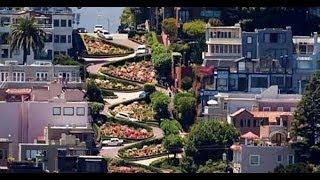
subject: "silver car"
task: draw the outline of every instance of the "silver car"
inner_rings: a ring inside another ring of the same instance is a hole
[[[106,140],[102,141],[102,145],[105,146],[119,146],[123,144],[123,140],[122,139],[114,138],[109,139],[111,140]]]

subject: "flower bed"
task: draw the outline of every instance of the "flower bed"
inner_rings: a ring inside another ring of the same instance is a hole
[[[125,105],[121,104],[115,107],[111,110],[114,115],[121,112],[129,114],[131,118],[134,118],[140,121],[154,121],[154,117],[156,113],[154,112],[152,107],[150,106],[152,105],[147,104],[144,102],[139,102],[135,101],[135,102]]]
[[[160,156],[164,155],[168,153],[164,146],[161,144],[162,140],[163,139],[155,139],[153,140],[147,141],[143,141],[133,145],[120,149],[118,153],[119,157],[129,160],[138,160],[151,158]]]
[[[141,140],[149,138],[153,136],[153,133],[144,128],[136,128],[131,126],[131,127],[127,125],[123,125],[116,123],[106,123],[101,126],[101,133],[104,138],[117,138],[135,140]]]
[[[128,48],[123,46],[114,44],[104,40],[103,39],[91,36],[85,34],[81,34],[81,37],[83,41],[85,48],[86,46],[86,51],[88,55],[104,56],[115,55],[125,55],[133,53],[133,49]]]
[[[100,88],[108,90],[129,91],[133,91],[140,90],[143,88],[139,86],[134,84],[128,83],[123,82],[111,79],[107,79],[107,77],[105,80],[97,79],[94,80],[95,82]]]
[[[142,61],[138,62],[126,62],[124,65],[116,66],[111,65],[104,67],[101,68],[101,72],[106,73],[104,74],[109,74],[112,76],[117,77],[128,80],[141,82],[144,83],[152,83],[156,84],[157,83],[155,70],[153,66],[151,61]]]

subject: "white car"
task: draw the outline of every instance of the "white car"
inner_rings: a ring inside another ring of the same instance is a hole
[[[124,119],[124,120],[133,121],[137,121],[139,120],[130,117],[129,114],[120,112],[121,113],[117,113],[115,116],[115,118]]]
[[[108,146],[119,146],[123,144],[123,140],[121,139],[116,138],[112,138],[109,140],[103,140],[102,143],[103,146],[107,145]]]
[[[94,33],[98,33],[98,32],[103,30],[103,26],[101,25],[95,25],[94,28]]]
[[[136,50],[136,54],[147,54],[148,52],[148,50],[145,45],[139,45],[137,49]]]
[[[101,30],[100,32],[102,35],[103,36],[108,40],[112,40],[113,38],[113,36],[108,32],[110,31],[105,30]]]

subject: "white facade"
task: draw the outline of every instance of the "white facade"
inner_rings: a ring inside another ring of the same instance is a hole
[[[61,53],[66,55],[71,48],[72,50],[72,33],[74,21],[74,13],[72,13],[71,9],[64,7],[59,8],[29,8],[29,11],[22,10],[0,11],[0,51],[1,55],[0,58],[0,62],[11,60],[15,60],[22,64],[23,54],[22,48],[21,50],[15,50],[11,52],[10,45],[6,40],[9,35],[11,31],[10,25],[14,24],[18,18],[23,17],[34,17],[38,23],[39,27],[43,29],[47,35],[47,40],[44,48],[40,55],[35,56],[32,48],[31,51],[27,58],[27,63],[30,64],[36,61],[42,60],[47,61],[52,61],[54,55]]]

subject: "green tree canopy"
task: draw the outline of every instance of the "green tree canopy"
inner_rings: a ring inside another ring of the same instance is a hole
[[[123,10],[123,11],[120,18],[120,23],[126,27],[130,26],[135,20],[134,17],[134,15],[130,7],[125,7]]]
[[[169,52],[167,48],[162,44],[158,43],[154,43],[151,47],[151,55],[153,56],[165,53],[168,53]]]
[[[291,129],[292,137],[297,140],[293,143],[293,147],[296,151],[297,158],[301,161],[305,161],[317,164],[319,164],[320,160],[320,144],[319,140],[320,136],[320,90],[320,73],[318,70],[315,74],[307,86],[301,100],[298,105],[294,115],[294,120],[292,124]]]
[[[68,55],[59,54],[55,56],[53,60],[53,64],[66,65],[80,65],[80,63],[79,63],[73,59]]]
[[[187,22],[183,24],[183,32],[185,32],[188,36],[193,37],[199,39],[199,38],[203,38],[205,34],[205,29],[206,23],[204,21],[200,20],[192,20],[194,21]]]
[[[157,36],[155,32],[151,31],[152,32],[149,32],[145,35],[148,45],[152,46],[153,45],[159,43],[157,39]]]
[[[89,81],[87,84],[87,89],[85,97],[89,100],[87,101],[93,102],[97,102],[105,104],[104,103],[104,102],[102,94],[100,88],[96,85],[94,81]]]
[[[182,130],[182,128],[179,122],[176,120],[175,120],[166,119],[161,122],[160,126],[163,131],[165,136],[172,134],[176,134],[175,135],[179,134],[180,130]]]
[[[162,21],[162,30],[167,34],[168,34],[171,40],[175,40],[177,37],[178,32],[178,28],[176,24],[176,19],[174,18],[167,18]]]
[[[166,135],[162,142],[164,146],[170,153],[174,153],[176,155],[177,152],[180,151],[181,148],[183,148],[183,138],[179,135],[171,134],[167,136]]]
[[[274,173],[312,173],[313,171],[313,167],[311,165],[304,163],[295,163],[297,164],[293,164],[285,166],[284,166],[281,164],[274,169]]]
[[[157,113],[157,117],[158,119],[162,118],[166,118],[168,115],[168,106],[170,101],[168,96],[165,94],[161,92],[156,92],[151,95],[151,103],[153,108]]]
[[[104,108],[104,104],[96,102],[91,102],[89,103],[89,107],[90,109],[92,114],[94,115],[98,115]]]
[[[217,160],[222,158],[222,154],[225,152],[230,154],[229,148],[238,138],[240,134],[236,128],[232,125],[222,121],[216,120],[203,120],[193,125],[187,139],[185,150],[186,155],[193,157],[194,161],[198,164],[205,162],[209,159]]]
[[[190,49],[189,45],[185,43],[186,44],[176,43],[172,43],[169,48],[172,52],[178,52],[182,54],[185,52],[186,52]]]
[[[145,83],[144,86],[144,88],[143,88],[145,92],[150,93],[150,94],[156,91],[156,89],[155,84],[147,83]]]
[[[177,93],[174,97],[174,107],[178,114],[178,119],[182,120],[181,121],[181,123],[184,129],[188,129],[188,128],[193,122],[195,118],[196,112],[195,105],[196,107],[196,99],[193,94],[185,92],[181,92],[183,93]]]
[[[221,161],[212,161],[211,159],[207,161],[205,165],[200,165],[198,171],[197,169],[197,173],[222,173],[226,172],[226,170],[227,166],[225,162]]]
[[[30,18],[19,18],[18,20],[18,24],[13,24],[11,27],[11,36],[10,40],[11,48],[12,49],[14,50],[23,48],[23,64],[27,64],[27,57],[28,51],[29,53],[31,49],[36,53],[34,54],[38,54],[43,50],[45,43],[45,39],[46,35],[44,31],[38,27],[37,23],[34,18],[28,19]]]

